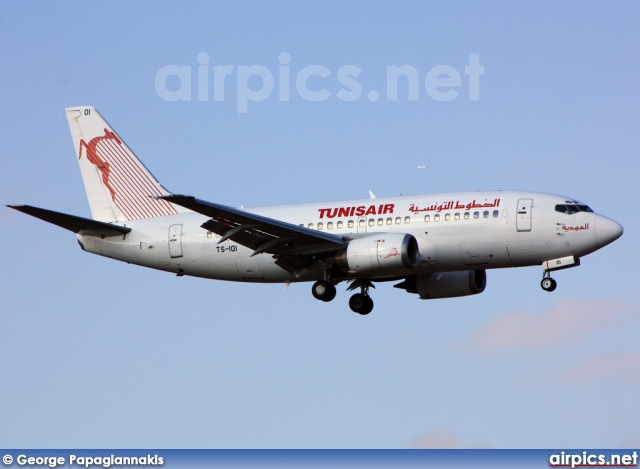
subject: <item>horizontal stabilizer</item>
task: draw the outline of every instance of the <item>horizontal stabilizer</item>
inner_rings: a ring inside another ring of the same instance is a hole
[[[7,207],[14,209],[66,229],[78,234],[102,237],[122,236],[130,232],[131,228],[121,226],[53,211],[26,205],[7,205]]]

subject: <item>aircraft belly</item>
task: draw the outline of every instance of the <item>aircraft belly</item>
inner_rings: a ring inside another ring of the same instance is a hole
[[[555,255],[551,245],[548,241],[537,239],[535,237],[531,237],[527,240],[523,239],[517,242],[508,243],[506,248],[512,265],[516,267],[534,265],[539,264],[545,260],[545,258],[551,258]]]
[[[264,280],[265,276],[260,268],[257,257],[238,257],[235,261],[238,273],[241,279],[246,280]]]
[[[462,263],[467,266],[473,266],[488,265],[488,254],[485,243],[475,242],[468,242],[459,244],[459,251]]]
[[[230,250],[230,243],[222,243],[218,245],[215,238],[207,238],[207,232],[199,228],[186,243],[184,247],[185,257],[184,271],[185,275],[214,279],[229,280],[240,280],[235,260],[237,256],[237,246]]]
[[[258,261],[260,268],[263,273],[265,278],[265,282],[283,282],[288,280],[290,281],[294,279],[292,275],[274,263],[276,262],[270,254],[262,254],[255,257],[259,260]],[[303,272],[303,276],[307,276]]]
[[[431,241],[437,248],[438,261],[434,271],[448,271],[478,269],[487,269],[513,266],[510,262],[505,248],[506,244],[506,232],[512,230],[508,225],[502,224],[488,228],[484,226],[478,226],[474,231],[469,231],[462,220],[459,225],[454,225],[455,229],[442,230],[432,237]]]
[[[162,264],[158,258],[158,251],[156,248],[157,243],[145,238],[145,241],[139,241],[140,237],[128,235],[125,237],[116,237],[103,239],[95,236],[78,236],[86,251],[106,257],[137,265],[164,270]]]
[[[508,258],[503,243],[486,243],[475,241],[473,242],[465,242],[457,244],[437,245],[437,251],[438,255],[437,262],[429,265],[421,263],[420,270],[427,272],[465,270],[481,268],[496,268],[509,266]]]

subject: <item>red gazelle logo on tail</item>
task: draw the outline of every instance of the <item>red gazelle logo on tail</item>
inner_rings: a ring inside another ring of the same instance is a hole
[[[82,159],[82,151],[83,147],[86,148],[86,153],[88,161],[97,167],[102,174],[102,180],[104,184],[109,190],[113,201],[115,201],[115,191],[111,186],[109,182],[110,168],[109,163],[100,159],[97,153],[97,146],[100,141],[107,139],[115,140],[119,146],[121,142],[115,133],[105,128],[105,135],[96,137],[90,140],[88,144],[82,139],[80,140],[79,151],[79,159]]]
[[[176,214],[176,210],[171,204],[164,200],[157,200],[153,197],[167,194],[158,183],[126,145],[112,130],[104,127],[104,135],[92,138],[88,143],[80,138],[78,158],[82,159],[84,151],[87,161],[98,169],[101,182],[108,189],[113,206],[117,208],[127,220],[148,218]]]

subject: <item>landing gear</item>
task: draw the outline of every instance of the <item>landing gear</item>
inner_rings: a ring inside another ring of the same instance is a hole
[[[367,294],[361,293],[357,293],[352,296],[349,301],[349,305],[352,310],[357,313],[363,315],[367,315],[372,311],[374,304],[372,298]]]
[[[557,282],[552,278],[550,276],[546,276],[541,280],[541,285],[542,289],[546,291],[551,292],[555,290],[557,286]],[[548,273],[545,275],[549,275]]]
[[[355,294],[350,298],[349,303],[351,310],[361,315],[368,315],[373,309],[374,305],[373,301],[369,295],[369,288],[376,288],[368,279],[357,279],[350,284],[347,290],[352,291],[359,288],[361,292]],[[328,280],[319,280],[314,283],[312,287],[312,293],[315,298],[321,301],[328,302],[333,300],[336,295],[336,286]]]
[[[347,290],[353,290],[359,287],[361,289],[361,293],[357,293],[352,296],[349,301],[349,305],[352,311],[362,315],[368,315],[372,310],[374,305],[373,301],[369,295],[369,288],[371,287],[376,288],[368,279],[356,279]]]
[[[335,298],[336,294],[336,289],[334,285],[327,281],[316,281],[312,287],[312,293],[315,298],[322,301],[327,302],[331,301]]]

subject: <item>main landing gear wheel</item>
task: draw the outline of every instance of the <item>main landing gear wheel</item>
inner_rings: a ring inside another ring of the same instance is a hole
[[[557,282],[552,278],[550,277],[546,277],[542,279],[541,284],[542,289],[546,291],[551,292],[555,290],[557,286]]]
[[[367,294],[357,293],[352,296],[349,301],[349,305],[352,310],[357,313],[363,315],[367,315],[372,311],[374,304],[372,299]]]
[[[331,301],[335,298],[336,294],[336,289],[334,285],[329,282],[325,281],[318,281],[313,284],[312,289],[312,293],[315,298],[322,301],[327,302]]]

